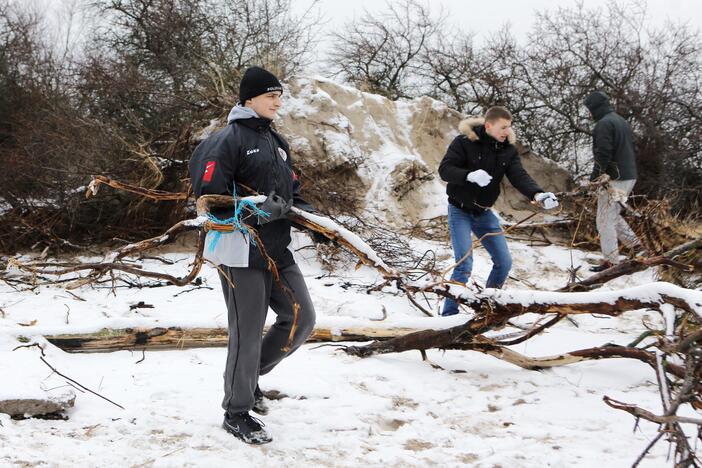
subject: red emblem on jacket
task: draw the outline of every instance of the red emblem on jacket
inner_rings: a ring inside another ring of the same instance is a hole
[[[205,182],[210,182],[215,169],[216,161],[208,161],[206,164],[204,174],[202,180]]]

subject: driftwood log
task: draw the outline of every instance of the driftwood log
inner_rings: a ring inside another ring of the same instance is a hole
[[[189,328],[173,327],[163,328],[150,328],[103,329],[96,333],[52,335],[44,336],[49,342],[67,352],[106,352],[122,350],[158,350],[181,349],[212,347],[227,347],[228,330],[224,328]],[[315,328],[307,342],[371,341],[387,339],[405,335],[418,330],[405,327],[387,328],[352,327],[350,328]],[[269,329],[265,327],[264,334]]]
[[[360,262],[379,271],[386,278],[397,278],[398,274],[384,263],[367,244],[346,229],[334,223],[328,223],[328,218],[305,212],[294,207],[288,217],[293,223],[315,232],[322,234],[346,248],[357,256]],[[233,204],[232,197],[219,195],[205,195],[198,198],[196,206],[198,216],[205,216],[213,207],[229,207]]]

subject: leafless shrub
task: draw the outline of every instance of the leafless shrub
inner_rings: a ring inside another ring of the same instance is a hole
[[[467,115],[481,114],[491,106],[500,105],[508,107],[517,116],[524,105],[521,91],[515,87],[516,83],[514,79],[518,48],[515,40],[506,27],[487,39],[486,45],[481,48],[476,47],[473,42],[473,36],[458,29],[432,43],[424,52],[421,58],[422,64],[420,71],[428,93],[433,97],[447,103]]]
[[[190,135],[192,127],[205,126],[213,117],[224,115],[237,98],[239,77],[246,67],[254,64],[268,66],[283,78],[297,71],[306,62],[315,33],[312,11],[295,18],[290,10],[291,0],[101,0],[93,3],[103,21],[88,31],[85,50],[77,58],[59,51],[42,25],[41,13],[31,11],[26,4],[0,2],[0,82],[4,85],[0,103],[0,160],[7,169],[0,177],[0,195],[7,209],[0,231],[0,245],[6,252],[43,242],[57,247],[73,240],[102,241],[114,238],[130,239],[146,237],[181,218],[186,207],[183,202],[151,203],[130,195],[107,194],[86,202],[80,190],[94,174],[104,174],[150,188],[178,191],[187,191],[186,163],[191,154]]]
[[[365,91],[376,93],[394,99],[416,95],[420,85],[415,77],[421,66],[420,58],[443,25],[444,16],[433,17],[430,13],[428,4],[424,5],[414,0],[404,0],[400,4],[387,2],[387,11],[377,14],[366,11],[360,19],[348,23],[341,32],[334,34],[334,48],[330,51],[329,62],[334,72]]]

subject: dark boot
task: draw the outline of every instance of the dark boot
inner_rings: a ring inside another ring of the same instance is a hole
[[[248,412],[244,412],[231,415],[226,412],[222,427],[228,432],[237,438],[248,444],[259,445],[271,442],[272,438],[263,427],[263,423],[256,418],[250,416]]]
[[[590,268],[589,267],[589,271],[594,272],[601,272],[612,267],[613,265],[610,261],[606,261],[602,263],[602,264],[594,266]]]
[[[257,384],[254,394],[255,401],[252,410],[256,413],[260,415],[265,415],[269,413],[269,408],[262,391]]]

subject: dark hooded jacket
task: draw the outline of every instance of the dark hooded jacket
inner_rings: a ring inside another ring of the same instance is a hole
[[[309,212],[314,209],[300,197],[300,184],[293,170],[289,147],[285,139],[271,128],[271,120],[257,117],[251,109],[237,106],[230,113],[227,126],[209,136],[197,146],[189,162],[189,169],[194,193],[196,197],[206,194],[232,195],[235,185],[238,197],[252,195],[243,185],[261,194],[268,194],[272,191],[286,200],[293,199],[293,205]],[[287,248],[291,240],[291,221],[282,219],[256,226],[255,217],[251,216],[244,221],[255,226],[267,254],[276,264],[279,269],[294,263],[293,255]],[[251,243],[249,247],[248,267],[267,269],[268,263],[261,254],[258,246]],[[224,219],[231,217],[234,212],[233,208],[211,212],[219,218]]]
[[[593,132],[593,145],[594,165],[590,180],[595,179],[605,172],[614,180],[631,180],[637,178],[637,173],[634,140],[630,125],[625,119],[616,113],[606,94],[596,90],[585,99],[585,105],[589,110],[596,123]]]
[[[505,143],[499,142],[486,133],[483,118],[470,118],[462,121],[459,126],[460,134],[453,140],[439,166],[440,177],[447,182],[447,195],[450,203],[469,212],[482,211],[492,206],[499,196],[501,179],[506,175],[513,186],[529,199],[533,199],[535,194],[543,191],[524,169],[515,146],[516,138],[512,131]],[[480,169],[485,171],[493,178],[485,188],[466,180],[467,174]]]

